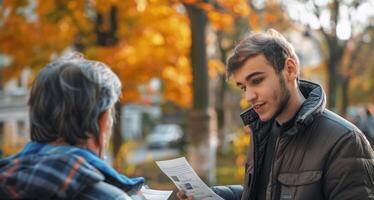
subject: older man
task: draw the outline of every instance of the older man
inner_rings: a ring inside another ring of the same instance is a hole
[[[117,199],[130,199],[129,195],[136,193],[144,182],[144,178],[129,178],[120,174],[102,160],[104,150],[109,141],[114,115],[114,104],[118,101],[121,89],[121,84],[117,76],[103,63],[85,59],[79,54],[75,53],[52,62],[42,69],[32,85],[29,102],[30,112],[31,140],[20,153],[4,159],[0,161],[0,199]]]

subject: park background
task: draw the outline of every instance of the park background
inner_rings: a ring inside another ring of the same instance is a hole
[[[50,61],[64,54],[74,51],[82,52],[86,58],[99,60],[109,65],[120,78],[123,85],[123,94],[117,106],[117,122],[113,130],[112,142],[108,150],[107,159],[114,167],[130,177],[144,176],[148,185],[155,189],[176,189],[169,179],[157,167],[153,161],[185,156],[196,171],[209,185],[226,184],[239,184],[243,181],[245,154],[251,136],[244,133],[239,114],[249,106],[233,82],[225,78],[225,61],[239,41],[252,31],[265,31],[270,28],[278,30],[293,44],[301,62],[301,78],[315,81],[323,86],[328,98],[328,108],[340,114],[355,124],[362,116],[364,107],[368,106],[374,112],[374,0],[368,0],[213,0],[0,0],[0,156],[4,157],[17,152],[29,139],[27,100],[30,86],[37,73]],[[184,133],[181,142],[173,146],[150,148],[149,137],[158,124],[176,124]]]

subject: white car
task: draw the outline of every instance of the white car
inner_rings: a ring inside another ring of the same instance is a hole
[[[155,148],[174,147],[180,147],[183,145],[184,141],[184,136],[183,132],[181,128],[178,124],[158,124],[160,125],[156,125],[149,135],[146,138],[146,143],[149,148]]]

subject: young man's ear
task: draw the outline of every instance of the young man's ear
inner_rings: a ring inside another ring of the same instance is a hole
[[[284,70],[283,70],[286,76],[289,81],[297,80],[298,74],[298,66],[295,60],[291,58],[287,58],[284,65]]]

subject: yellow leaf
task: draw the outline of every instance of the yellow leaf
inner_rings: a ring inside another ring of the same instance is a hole
[[[242,98],[240,101],[240,107],[244,109],[249,107],[250,104],[248,102],[245,98]]]
[[[210,59],[208,62],[208,73],[210,78],[213,78],[220,74],[223,74],[225,71],[225,67],[223,63],[219,60],[215,59]]]

